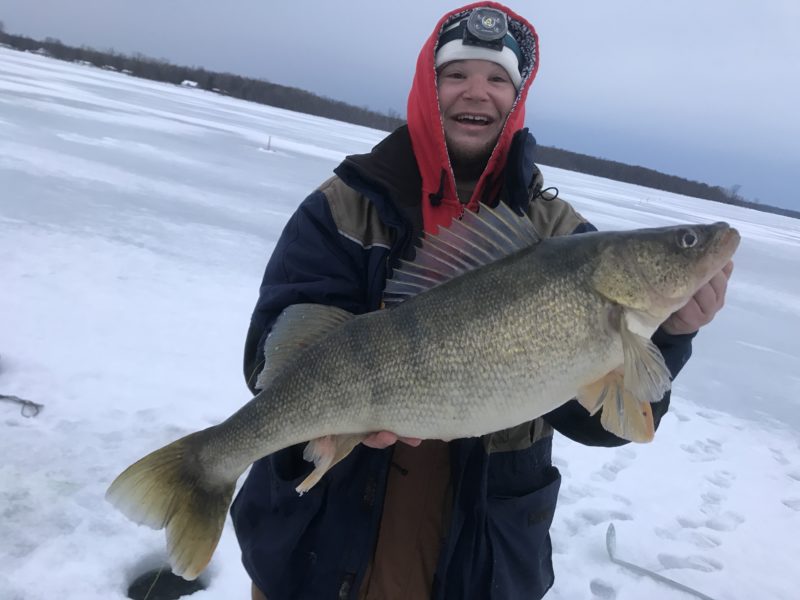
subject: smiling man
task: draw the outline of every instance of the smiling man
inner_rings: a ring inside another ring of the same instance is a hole
[[[294,490],[314,467],[303,459],[303,445],[282,450],[255,463],[231,509],[246,568],[253,581],[253,599],[291,599],[539,599],[554,582],[549,533],[561,477],[550,461],[553,429],[583,444],[614,447],[626,442],[601,428],[599,413],[592,417],[574,400],[542,418],[485,436],[451,441],[404,439],[385,431],[371,435],[302,498]],[[400,260],[412,258],[419,239],[484,204],[494,206],[501,202],[529,215],[542,236],[579,234],[595,229],[567,203],[543,189],[543,178],[532,160],[536,142],[523,126],[525,99],[539,65],[538,39],[532,24],[498,3],[480,2],[450,12],[441,19],[421,51],[408,103],[408,124],[393,132],[368,154],[348,156],[327,182],[305,199],[289,221],[267,266],[245,345],[244,372],[252,392],[265,363],[265,342],[277,318],[287,306],[297,303],[331,304],[357,314],[380,309],[387,276]],[[722,304],[729,269],[721,273],[652,337],[674,377],[690,357],[692,333],[711,319]],[[652,408],[656,426],[669,406],[669,395]]]

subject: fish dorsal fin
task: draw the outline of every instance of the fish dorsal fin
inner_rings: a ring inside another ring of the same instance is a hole
[[[463,274],[506,257],[539,242],[540,237],[528,215],[519,215],[502,201],[495,209],[482,204],[478,213],[466,210],[461,220],[454,220],[448,228],[442,228],[437,235],[425,235],[413,261],[402,260],[384,289],[384,306],[390,307]]]
[[[352,313],[336,307],[317,304],[303,303],[288,306],[278,317],[264,344],[265,365],[258,377],[255,387],[263,390],[275,377],[279,373],[309,346],[317,342],[354,317]]]

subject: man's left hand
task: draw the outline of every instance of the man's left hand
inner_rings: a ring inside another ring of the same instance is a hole
[[[733,270],[733,262],[729,261],[722,270],[713,276],[711,280],[696,292],[692,299],[683,307],[671,315],[661,326],[665,332],[674,335],[693,333],[712,321],[719,310],[723,307],[729,278]]]

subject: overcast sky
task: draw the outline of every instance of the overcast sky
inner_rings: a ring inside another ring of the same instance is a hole
[[[648,167],[724,187],[741,184],[740,194],[764,203],[800,209],[800,197],[795,184],[800,177],[800,5],[799,0],[603,0],[509,0],[505,3],[533,23],[541,39],[541,66],[527,103],[527,123],[540,143]],[[0,18],[9,32],[130,53],[137,52],[174,62],[258,77],[383,111],[394,109],[403,115],[418,50],[442,14],[467,2],[412,0],[394,3],[371,0],[299,0],[278,2],[257,0],[0,0]]]

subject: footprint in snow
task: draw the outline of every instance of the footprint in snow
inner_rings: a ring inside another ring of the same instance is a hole
[[[783,504],[794,511],[800,512],[800,498],[790,498],[782,500]]]
[[[698,411],[696,414],[699,416],[712,421],[718,419],[720,415],[720,413],[716,413],[707,411]]]
[[[593,509],[587,509],[585,510],[577,511],[574,516],[568,517],[564,519],[564,523],[570,535],[570,537],[586,531],[588,525],[592,526],[615,521],[630,521],[633,517],[628,513],[620,511]]]
[[[786,457],[782,451],[778,449],[770,448],[770,450],[775,461],[779,464],[784,466],[790,464],[790,461]]]
[[[731,487],[732,484],[735,479],[735,475],[731,472],[722,470],[705,477],[709,482],[718,487],[726,489]]]
[[[674,409],[674,408],[670,407],[670,410],[668,414],[678,419],[678,421],[683,422],[687,422],[691,419],[690,418],[680,411]]]
[[[559,503],[566,505],[573,504],[583,499],[594,495],[595,490],[589,486],[570,484],[561,490],[559,494]]]
[[[745,518],[737,513],[730,511],[726,511],[707,520],[705,526],[710,529],[717,531],[732,531],[745,521]]]
[[[589,587],[594,599],[601,600],[615,600],[617,596],[617,592],[613,585],[599,579],[593,579],[590,583]]]
[[[705,521],[701,518],[683,517],[677,517],[676,519],[678,523],[682,528],[689,529],[696,529],[704,526]]]
[[[668,540],[672,541],[677,539],[677,536],[671,531],[667,529],[658,527],[654,529],[654,533],[662,539]]]
[[[664,568],[669,569],[690,569],[705,572],[709,572],[718,571],[723,569],[723,564],[717,561],[707,557],[696,555],[681,557],[669,554],[659,554],[657,558]]]
[[[712,534],[699,531],[696,529],[689,529],[685,528],[679,529],[676,533],[665,528],[655,528],[654,531],[656,535],[662,539],[670,541],[683,541],[691,544],[699,549],[711,549],[720,546],[722,542],[718,537]]]
[[[746,520],[743,516],[731,511],[726,512],[712,516],[708,518],[702,517],[677,517],[677,521],[682,528],[695,530],[702,528],[710,529],[715,531],[724,532],[733,531]]]
[[[626,506],[631,506],[633,503],[630,499],[624,496],[618,494],[614,494],[613,496],[612,494],[612,499]]]
[[[712,491],[701,494],[701,498],[705,506],[713,505],[715,506],[720,504],[726,499],[725,495]]]
[[[711,549],[720,546],[722,542],[718,537],[711,534],[704,533],[697,531],[687,532],[689,541],[697,547],[703,549]]]
[[[630,514],[620,511],[592,509],[578,511],[577,515],[586,522],[592,525],[597,525],[603,523],[614,521],[625,521],[632,520],[632,516]]]
[[[615,480],[619,472],[630,466],[633,462],[636,456],[636,452],[628,448],[624,448],[616,451],[616,455],[614,460],[604,464],[598,472],[592,476],[596,479],[600,478],[610,482]]]
[[[708,462],[718,459],[722,447],[721,443],[709,438],[705,440],[697,440],[691,444],[682,444],[680,447],[686,452],[693,456],[693,462]]]

